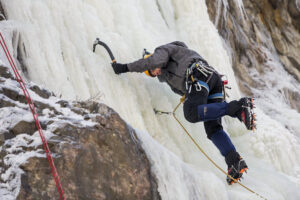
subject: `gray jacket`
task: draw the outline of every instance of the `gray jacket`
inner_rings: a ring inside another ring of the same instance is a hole
[[[152,70],[156,68],[161,68],[161,75],[157,76],[160,82],[167,82],[168,84],[174,92],[180,95],[184,95],[186,90],[185,87],[185,74],[186,70],[193,62],[201,60],[206,62],[198,53],[188,48],[184,43],[179,41],[176,41],[171,43],[157,47],[152,55],[146,59],[140,59],[127,65],[130,72],[143,72],[150,69]]]

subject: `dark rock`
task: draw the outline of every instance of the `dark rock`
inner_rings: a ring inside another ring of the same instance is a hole
[[[40,96],[40,97],[48,99],[51,95],[51,92],[50,92],[45,89],[41,89],[39,86],[35,85],[33,86],[31,86],[30,89]]]
[[[54,112],[55,115],[62,115],[62,113],[58,111],[53,107],[48,104],[37,101],[34,101],[34,104],[37,110],[37,114],[40,115],[42,115],[42,110],[47,109],[48,109]]]
[[[4,10],[2,6],[2,4],[0,1],[0,21],[5,20],[6,19]]]
[[[103,104],[97,102],[91,101],[87,101],[83,102],[74,102],[73,106],[86,109],[91,113],[98,113],[104,115],[108,115],[112,113],[114,113],[116,112],[112,109]]]
[[[13,76],[11,73],[10,73],[8,68],[4,66],[0,65],[0,77],[9,78],[11,78],[12,80]]]
[[[70,107],[71,111],[77,114],[81,115],[85,115],[88,113],[86,111],[80,108],[72,107]]]
[[[62,107],[70,107],[69,102],[64,100],[61,100],[55,103],[58,104]]]
[[[2,93],[8,97],[9,98],[15,101],[20,101],[18,102],[26,104],[27,102],[27,101],[24,95],[20,95],[17,91],[7,88],[2,88]]]
[[[13,107],[17,105],[14,103],[14,102],[3,99],[5,98],[0,98],[0,108],[7,107]]]
[[[30,135],[31,135],[36,131],[37,131],[36,125],[34,121],[28,122],[23,120],[21,121],[20,121],[15,125],[14,126],[10,131],[13,135],[17,135],[22,133],[26,133]]]
[[[300,59],[297,60],[293,57],[291,57],[287,56],[287,57],[295,68],[300,72]]]
[[[277,9],[279,1],[280,0],[269,0],[270,4],[272,5],[273,9]]]
[[[108,122],[106,118],[102,116],[95,116],[97,117],[93,120],[96,121],[101,125],[105,127]]]
[[[3,133],[4,140],[7,140],[15,137],[16,135],[11,132],[6,131],[6,132]]]
[[[5,136],[5,131],[4,133],[0,133],[0,146],[2,146],[6,139]]]
[[[298,0],[289,0],[288,3],[288,11],[291,16],[296,19],[300,19],[300,1]]]
[[[88,120],[91,119],[89,115],[90,114],[85,114],[84,116],[84,120]]]

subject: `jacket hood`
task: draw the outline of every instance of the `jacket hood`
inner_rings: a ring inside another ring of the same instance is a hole
[[[175,41],[173,42],[169,44],[171,44],[183,47],[188,48],[186,44],[180,41]]]

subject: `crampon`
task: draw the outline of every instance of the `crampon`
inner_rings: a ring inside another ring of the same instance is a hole
[[[242,159],[241,158],[238,162],[233,165],[229,167],[228,172],[228,174],[229,176],[227,176],[226,180],[229,185],[231,185],[237,181],[241,181],[239,180],[241,179],[244,172],[248,173],[247,172],[247,168],[248,169],[246,162]],[[233,178],[228,177],[230,176]],[[231,179],[234,178],[235,180]]]
[[[253,112],[254,106],[254,98],[244,97],[245,98],[241,98],[240,101],[242,104],[242,109],[238,116],[239,120],[244,123],[246,127],[248,130],[252,130],[256,129],[256,124],[255,113]]]

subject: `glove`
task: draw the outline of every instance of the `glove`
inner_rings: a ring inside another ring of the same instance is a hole
[[[118,63],[114,62],[116,63],[112,63],[112,67],[115,73],[115,74],[119,74],[128,72],[129,71],[127,65],[128,64],[122,64]]]
[[[242,110],[242,106],[241,102],[235,100],[228,103],[228,105],[227,115],[228,115],[232,117],[237,117],[238,113]]]

